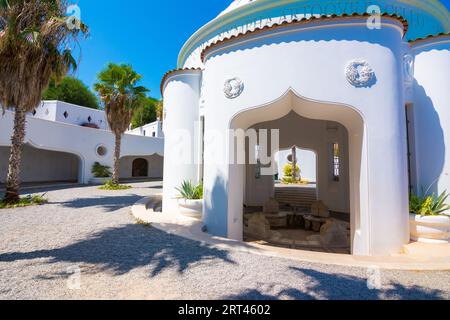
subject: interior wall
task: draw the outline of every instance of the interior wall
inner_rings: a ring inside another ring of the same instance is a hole
[[[145,157],[137,156],[130,156],[124,157],[120,159],[120,178],[124,179],[128,179],[133,178],[133,160],[141,158],[147,160],[148,164],[148,178],[162,178],[163,176],[164,158],[158,155],[152,155],[150,156],[143,156]]]
[[[329,121],[308,119],[299,115],[295,112],[290,112],[289,114],[279,119],[254,125],[252,128],[258,130],[267,129],[269,136],[268,141],[271,141],[270,135],[270,131],[274,129],[279,129],[280,137],[280,143],[279,148],[284,149],[289,148],[294,145],[317,152],[317,166],[318,198],[324,202],[332,211],[350,213],[349,189],[349,183],[348,134],[346,128],[342,125],[336,122]],[[263,176],[259,177],[255,174],[257,165],[246,165],[246,189],[245,204],[249,206],[262,206],[268,199],[274,195],[274,181],[273,176]],[[339,143],[341,150],[341,160],[340,181],[334,181],[333,170],[333,156],[332,147],[334,143]],[[275,154],[278,150],[271,146],[272,151],[270,155]]]
[[[26,144],[23,149],[22,159],[21,174],[20,178],[22,182],[49,182],[64,181],[77,182],[79,177],[78,170],[79,172],[80,160],[76,155],[60,152],[50,151],[34,148]],[[7,173],[10,151],[10,147],[0,146],[0,183],[5,183]]]

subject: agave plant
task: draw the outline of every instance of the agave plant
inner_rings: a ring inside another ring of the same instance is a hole
[[[201,184],[197,185],[195,185],[190,181],[184,181],[180,187],[175,189],[180,193],[180,198],[183,198],[189,200],[199,200],[203,198],[203,187]]]
[[[72,53],[73,46],[77,44],[77,36],[87,34],[88,29],[81,21],[77,21],[78,28],[72,28],[67,22],[66,12],[68,8],[67,0],[0,0],[0,103],[4,113],[7,108],[15,111],[13,133],[11,139],[11,148],[6,185],[5,203],[14,203],[19,201],[19,183],[22,149],[25,137],[26,123],[26,114],[34,110],[40,103],[43,91],[47,88],[51,79],[58,81],[66,75],[68,71],[76,69],[77,65]]]
[[[424,192],[420,195],[410,194],[410,212],[418,215],[425,216],[431,216],[442,215],[449,211],[450,211],[450,205],[447,204],[447,200],[450,195],[445,190],[442,194],[437,197],[435,193],[429,195],[429,192]]]

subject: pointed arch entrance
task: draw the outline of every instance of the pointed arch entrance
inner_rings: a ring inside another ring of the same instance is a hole
[[[348,185],[348,204],[351,230],[350,235],[352,254],[365,254],[369,251],[370,221],[368,216],[367,183],[365,153],[366,155],[364,120],[358,111],[351,106],[315,101],[300,96],[290,89],[286,94],[277,100],[267,104],[246,109],[235,115],[230,123],[230,129],[234,130],[241,129],[246,130],[264,123],[270,123],[275,126],[281,123],[276,123],[288,118],[295,123],[300,124],[302,119],[317,121],[318,125],[325,125],[327,130],[332,130],[336,127],[341,126],[346,136],[344,146],[340,146],[345,152],[348,165],[347,179]],[[228,236],[234,239],[243,240],[243,219],[246,196],[248,169],[247,165],[237,164],[233,161],[229,168],[228,205]],[[281,144],[291,144],[289,133],[282,135]],[[329,147],[332,160],[333,158],[333,148]],[[231,144],[236,148],[240,144]],[[333,146],[333,139],[328,142]],[[237,149],[232,153],[237,155]],[[330,171],[334,171],[332,165]]]

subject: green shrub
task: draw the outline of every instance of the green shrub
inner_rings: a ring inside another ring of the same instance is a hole
[[[20,201],[13,203],[9,203],[2,201],[0,201],[0,209],[10,209],[24,207],[40,205],[42,205],[49,202],[48,201],[45,197],[45,193],[44,195],[30,195],[26,197],[20,199]]]
[[[180,187],[175,189],[180,193],[180,198],[183,198],[189,200],[198,200],[203,199],[203,184],[195,185],[190,181],[184,181]]]
[[[130,186],[126,185],[114,184],[112,180],[108,180],[104,185],[99,188],[101,190],[114,191],[127,190],[133,188]]]
[[[91,171],[95,178],[107,178],[112,176],[111,168],[107,166],[101,165],[99,162],[95,162],[93,166]]]
[[[283,177],[281,181],[282,184],[300,184],[305,185],[309,184],[309,181],[305,179],[299,180],[295,180],[295,182],[293,177]]]
[[[286,164],[283,169],[284,175],[284,177],[288,178],[291,177],[291,178],[293,177],[292,170],[292,165],[290,164]],[[298,164],[296,166],[296,175],[298,176],[300,172],[300,168]]]
[[[450,210],[450,205],[447,204],[447,200],[450,195],[445,191],[437,198],[435,193],[429,195],[428,192],[423,192],[422,195],[410,194],[410,212],[414,214],[425,216],[433,216],[442,215],[446,212]]]

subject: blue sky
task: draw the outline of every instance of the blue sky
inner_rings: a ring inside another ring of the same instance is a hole
[[[109,61],[131,63],[136,70],[144,76],[142,83],[151,89],[150,95],[160,98],[159,88],[162,77],[167,70],[175,68],[179,51],[186,40],[198,29],[216,16],[228,6],[231,0],[127,0],[81,0],[77,3],[81,9],[81,18],[90,27],[90,38],[81,42],[81,60],[76,76],[90,86],[95,82],[96,75]]]
[[[151,89],[150,95],[158,98],[160,97],[159,88],[161,79],[166,71],[175,68],[179,51],[184,43],[196,30],[215,17],[230,4],[231,0],[119,0],[74,0],[81,9],[81,18],[90,27],[91,33],[89,39],[81,41],[82,54],[79,67],[76,76],[90,86],[94,83],[97,73],[110,61],[120,63],[131,63],[136,70],[144,76],[142,84]],[[450,0],[440,0],[445,4],[450,8]]]

